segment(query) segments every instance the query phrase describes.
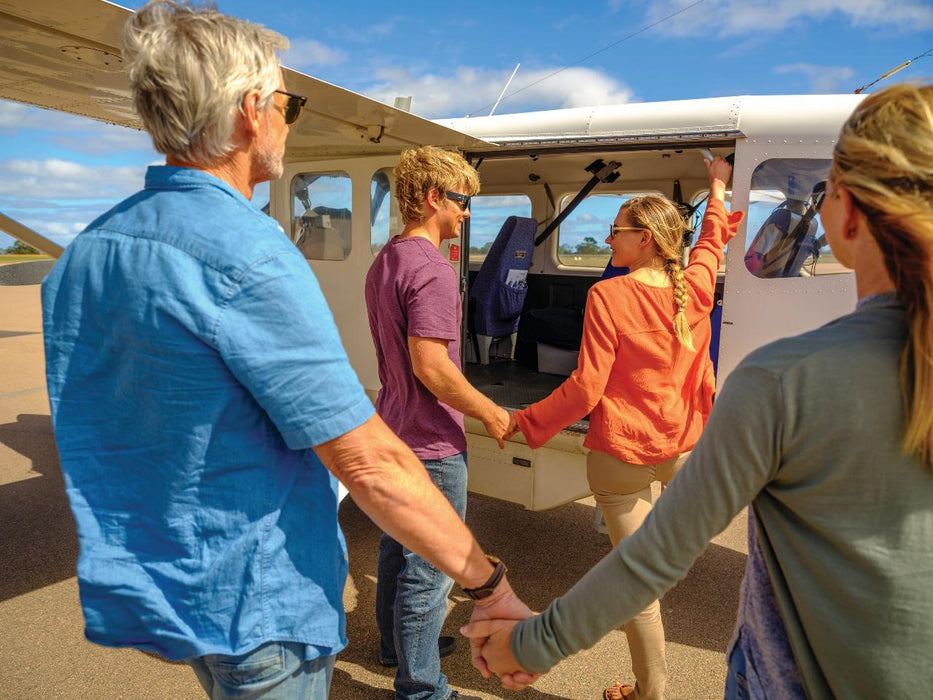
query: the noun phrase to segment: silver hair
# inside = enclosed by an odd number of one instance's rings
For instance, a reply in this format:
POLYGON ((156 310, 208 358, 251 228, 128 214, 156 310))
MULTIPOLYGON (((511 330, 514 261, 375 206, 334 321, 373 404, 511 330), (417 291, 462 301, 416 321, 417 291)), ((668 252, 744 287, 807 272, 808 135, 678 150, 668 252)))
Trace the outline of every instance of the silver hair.
POLYGON ((235 112, 242 109, 243 98, 252 89, 260 92, 259 109, 268 109, 272 103, 272 95, 279 85, 279 65, 275 51, 288 49, 288 39, 257 24, 220 13, 212 6, 199 7, 173 0, 152 0, 127 20, 122 39, 122 55, 128 70, 136 110, 157 151, 185 162, 208 165, 222 160, 236 148, 232 140, 235 112))

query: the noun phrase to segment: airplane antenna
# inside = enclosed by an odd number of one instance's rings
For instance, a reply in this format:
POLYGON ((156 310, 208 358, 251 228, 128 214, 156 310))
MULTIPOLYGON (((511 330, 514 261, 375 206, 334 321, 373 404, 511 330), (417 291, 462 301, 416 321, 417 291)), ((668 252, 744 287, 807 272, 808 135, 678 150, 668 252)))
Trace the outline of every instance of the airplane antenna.
MULTIPOLYGON (((644 27, 627 35, 624 37, 584 57, 545 76, 527 85, 504 97, 500 96, 500 100, 497 100, 496 104, 503 99, 508 99, 570 68, 583 63, 591 58, 612 48, 671 19, 676 16, 683 13, 704 2, 704 0, 695 0, 695 1, 644 27)), ((484 110, 488 105, 486 105, 476 110, 474 110, 467 115, 484 110)))
POLYGON ((881 81, 891 76, 919 59, 927 56, 933 53, 933 47, 925 52, 911 59, 904 62, 896 67, 885 73, 877 79, 855 90, 855 94, 859 94, 881 81))
POLYGON ((490 111, 489 116, 492 116, 495 110, 500 102, 502 98, 515 76, 520 66, 520 61, 516 66, 511 75, 499 95, 495 103, 490 111))

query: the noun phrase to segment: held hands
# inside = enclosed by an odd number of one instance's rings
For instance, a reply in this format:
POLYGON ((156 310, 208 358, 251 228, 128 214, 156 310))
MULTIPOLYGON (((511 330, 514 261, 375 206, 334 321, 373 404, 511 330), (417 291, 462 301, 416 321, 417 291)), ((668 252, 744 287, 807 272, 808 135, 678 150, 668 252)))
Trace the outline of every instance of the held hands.
POLYGON ((497 441, 500 449, 504 449, 504 443, 517 433, 519 429, 513 414, 510 414, 499 406, 495 406, 487 419, 483 421, 487 433, 497 441))
POLYGON ((511 652, 510 644, 511 632, 517 622, 534 614, 515 594, 505 577, 491 596, 476 602, 470 621, 460 632, 470 639, 472 663, 485 678, 490 678, 493 673, 500 675, 503 687, 520 690, 537 680, 541 674, 530 674, 521 669, 511 652))
POLYGON ((518 425, 516 421, 513 413, 509 415, 509 425, 504 437, 507 440, 514 436, 519 430, 518 425))
POLYGON ((511 426, 511 415, 499 406, 494 407, 487 419, 483 421, 487 433, 497 441, 500 449, 504 449, 504 441, 512 436, 507 432, 511 426))
POLYGON ((500 676, 503 687, 515 690, 521 690, 535 682, 542 674, 531 674, 520 668, 511 651, 510 645, 511 633, 518 621, 512 620, 491 619, 473 622, 461 628, 461 633, 470 639, 472 649, 474 644, 474 639, 486 640, 479 650, 480 655, 473 658, 473 664, 486 679, 494 673, 500 676))

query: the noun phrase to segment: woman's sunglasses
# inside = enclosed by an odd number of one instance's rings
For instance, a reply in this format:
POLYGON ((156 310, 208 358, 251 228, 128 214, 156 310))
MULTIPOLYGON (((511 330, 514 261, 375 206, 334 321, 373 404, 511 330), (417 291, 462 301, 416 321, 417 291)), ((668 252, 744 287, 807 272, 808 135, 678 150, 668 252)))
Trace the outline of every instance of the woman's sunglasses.
POLYGON ((617 234, 622 231, 641 231, 645 230, 644 227, 631 227, 610 225, 608 237, 613 240, 617 234))

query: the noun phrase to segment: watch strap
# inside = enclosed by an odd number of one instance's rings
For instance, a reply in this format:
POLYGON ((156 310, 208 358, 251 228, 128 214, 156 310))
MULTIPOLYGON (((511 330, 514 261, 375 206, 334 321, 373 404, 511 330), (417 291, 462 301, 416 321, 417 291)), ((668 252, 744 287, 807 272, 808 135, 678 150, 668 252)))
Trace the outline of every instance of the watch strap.
POLYGON ((493 572, 488 580, 480 586, 475 588, 462 588, 463 592, 470 598, 474 600, 479 600, 490 596, 507 572, 507 568, 504 563, 496 557, 490 555, 486 555, 487 560, 494 566, 493 572))

